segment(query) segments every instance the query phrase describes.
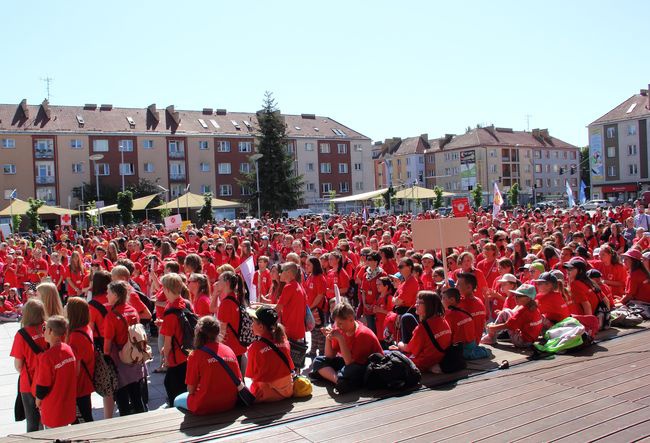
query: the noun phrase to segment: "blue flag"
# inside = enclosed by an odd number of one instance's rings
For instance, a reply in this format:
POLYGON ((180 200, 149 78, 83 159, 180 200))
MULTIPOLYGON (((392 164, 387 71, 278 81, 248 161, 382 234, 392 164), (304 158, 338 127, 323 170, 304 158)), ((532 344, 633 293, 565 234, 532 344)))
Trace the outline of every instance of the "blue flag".
POLYGON ((581 179, 581 182, 579 194, 579 200, 581 204, 584 204, 586 201, 586 184, 581 179))

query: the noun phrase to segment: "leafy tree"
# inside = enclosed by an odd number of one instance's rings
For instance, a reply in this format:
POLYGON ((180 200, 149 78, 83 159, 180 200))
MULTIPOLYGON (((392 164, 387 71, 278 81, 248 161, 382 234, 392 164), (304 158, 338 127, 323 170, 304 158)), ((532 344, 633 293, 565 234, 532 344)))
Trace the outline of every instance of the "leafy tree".
MULTIPOLYGON (((92 201, 96 201, 97 197, 95 183, 94 181, 91 183, 84 183, 80 186, 72 188, 72 196, 83 202, 83 204, 88 204, 92 201), (83 188, 83 200, 82 197, 82 186, 83 188)), ((117 195, 119 191, 118 189, 108 185, 102 185, 100 182, 100 187, 99 200, 104 201, 105 206, 111 205, 117 203, 117 195)))
POLYGON ((437 209, 443 206, 443 188, 440 186, 435 186, 433 190, 434 190, 435 195, 434 204, 434 208, 437 209))
POLYGON ((44 205, 44 200, 29 198, 28 200, 29 208, 26 213, 29 220, 29 225, 33 232, 37 233, 41 231, 42 227, 40 223, 40 217, 38 213, 38 209, 44 205))
POLYGON ((213 216, 212 203, 212 193, 208 192, 203 195, 204 199, 204 203, 199 212, 199 219, 202 223, 206 224, 212 222, 214 218, 213 216))
MULTIPOLYGON (((89 215, 90 223, 91 225, 96 226, 98 225, 98 216, 96 212, 95 215, 89 215)), ((87 208, 89 212, 90 211, 97 209, 96 206, 96 202, 94 201, 90 201, 87 208)))
POLYGON ((133 196, 132 191, 126 190, 123 192, 119 192, 117 195, 117 206, 120 212, 121 219, 123 224, 126 225, 131 224, 133 220, 133 215, 132 211, 133 207, 133 196))
POLYGON ((161 208, 163 209, 159 209, 159 213, 162 219, 163 219, 171 215, 172 209, 170 208, 161 208))
POLYGON ((481 205, 482 207, 483 197, 483 192, 482 187, 480 183, 477 183, 474 187, 470 192, 474 205, 477 210, 481 205))
POLYGON ((585 182, 586 187, 585 194, 587 199, 590 199, 591 186, 590 185, 590 165, 589 146, 586 146, 580 149, 580 163, 579 167, 580 173, 580 179, 585 182))
POLYGON ((396 193, 396 192, 392 186, 391 184, 388 189, 382 196, 384 199, 385 204, 385 208, 386 210, 390 210, 391 209, 391 205, 394 203, 393 198, 396 193))
POLYGON ((509 201, 512 206, 517 206, 519 203, 519 194, 520 190, 519 185, 518 183, 514 183, 510 188, 508 192, 508 197, 509 201))
POLYGON ((12 222, 11 220, 12 226, 12 233, 15 232, 19 232, 22 221, 22 216, 19 214, 14 214, 12 217, 12 222))
MULTIPOLYGON (((259 180, 260 200, 262 212, 269 212, 274 216, 280 216, 283 210, 292 210, 298 206, 302 198, 303 177, 295 173, 292 155, 288 154, 287 147, 288 139, 284 120, 279 111, 271 93, 267 91, 264 98, 263 109, 257 112, 258 132, 256 143, 257 152, 263 156, 256 162, 259 169, 259 180)), ((253 167, 253 172, 245 174, 243 179, 238 182, 242 185, 257 190, 256 175, 253 167)), ((257 201, 258 193, 254 193, 243 200, 251 204, 257 201)))

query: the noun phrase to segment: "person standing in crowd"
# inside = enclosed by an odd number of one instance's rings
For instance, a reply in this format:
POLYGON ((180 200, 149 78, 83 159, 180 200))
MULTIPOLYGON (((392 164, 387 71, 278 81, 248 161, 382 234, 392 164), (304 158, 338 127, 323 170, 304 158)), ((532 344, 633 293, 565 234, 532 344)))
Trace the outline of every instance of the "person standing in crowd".
POLYGON ((56 315, 62 316, 64 312, 60 297, 55 285, 53 283, 45 282, 38 285, 36 288, 39 297, 43 302, 46 313, 46 318, 56 315))
POLYGON ((190 295, 190 299, 194 313, 198 316, 213 315, 210 308, 209 281, 206 275, 198 273, 191 273, 188 278, 188 288, 190 295))
POLYGON ((238 275, 231 271, 227 271, 220 274, 217 284, 217 292, 222 294, 222 301, 218 311, 217 318, 220 323, 220 328, 224 333, 223 343, 234 352, 237 357, 240 367, 245 368, 245 357, 246 347, 240 342, 241 328, 241 315, 240 310, 246 307, 242 278, 238 275))
POLYGON ((305 266, 307 277, 302 284, 307 298, 306 302, 314 317, 315 321, 315 327, 311 332, 311 347, 307 354, 314 358, 319 352, 319 355, 324 355, 325 345, 325 338, 321 331, 326 322, 326 316, 328 305, 326 295, 327 284, 319 259, 311 255, 306 261, 305 266))
POLYGON ((76 359, 77 367, 76 403, 82 418, 84 422, 92 422, 93 418, 91 400, 91 395, 94 390, 93 384, 95 369, 95 356, 93 343, 93 333, 91 327, 89 326, 90 316, 88 303, 83 298, 77 297, 69 299, 65 309, 68 322, 67 344, 71 347, 76 359))
POLYGON ((360 294, 361 307, 363 311, 363 315, 366 324, 372 331, 378 331, 377 326, 375 308, 378 298, 378 290, 377 283, 378 279, 386 275, 379 265, 382 256, 377 252, 369 252, 366 258, 366 267, 364 271, 361 275, 360 294))
POLYGON ((286 334, 293 348, 300 348, 305 346, 305 317, 307 306, 307 301, 305 291, 298 281, 300 273, 300 268, 294 262, 287 262, 282 265, 280 279, 285 284, 277 304, 276 309, 282 324, 284 325, 286 334))

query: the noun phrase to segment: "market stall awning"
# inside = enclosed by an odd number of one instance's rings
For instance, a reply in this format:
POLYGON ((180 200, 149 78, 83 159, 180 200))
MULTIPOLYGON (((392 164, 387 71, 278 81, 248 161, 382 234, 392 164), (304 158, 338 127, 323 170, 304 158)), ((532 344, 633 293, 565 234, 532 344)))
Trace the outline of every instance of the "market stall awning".
MULTIPOLYGON (((29 203, 19 199, 14 199, 9 205, 0 212, 0 216, 23 215, 29 210, 29 203)), ((52 206, 42 205, 37 212, 41 215, 64 215, 66 214, 75 215, 79 213, 79 211, 72 209, 63 208, 52 206)))
MULTIPOLYGON (((133 200, 133 204, 132 211, 141 210, 145 210, 150 203, 158 194, 153 194, 151 195, 138 198, 133 200)), ((86 211, 89 214, 93 216, 97 214, 98 211, 101 214, 113 212, 119 212, 117 204, 113 204, 99 209, 94 209, 86 211)))
POLYGON ((369 200, 382 195, 389 190, 386 188, 359 194, 355 194, 350 196, 335 198, 330 200, 330 202, 337 203, 353 202, 360 201, 364 201, 369 200))
MULTIPOLYGON (((433 199, 437 197, 433 189, 426 188, 418 186, 414 186, 405 188, 397 192, 394 196, 394 198, 403 199, 433 199)), ((447 192, 443 192, 442 195, 444 197, 450 197, 454 195, 454 194, 447 192)))
MULTIPOLYGON (((192 209, 202 207, 204 203, 204 196, 189 192, 173 200, 162 205, 158 206, 152 209, 163 209, 167 208, 172 209, 181 208, 183 209, 188 208, 192 209)), ((224 208, 234 208, 243 206, 240 203, 213 198, 212 201, 212 205, 213 209, 224 208)))

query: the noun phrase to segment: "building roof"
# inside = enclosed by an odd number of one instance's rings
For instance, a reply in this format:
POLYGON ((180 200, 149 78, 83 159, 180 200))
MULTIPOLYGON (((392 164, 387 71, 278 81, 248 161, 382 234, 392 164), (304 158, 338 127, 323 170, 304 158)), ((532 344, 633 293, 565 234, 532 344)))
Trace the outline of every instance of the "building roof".
MULTIPOLYGON (((208 136, 254 136, 257 126, 256 113, 216 111, 208 108, 202 111, 176 110, 172 106, 168 108, 157 108, 154 104, 151 111, 147 108, 120 108, 109 105, 81 106, 69 106, 49 105, 46 100, 40 105, 29 105, 24 101, 20 104, 0 104, 0 131, 36 133, 40 132, 99 133, 120 133, 174 135, 180 136, 204 134, 208 136)), ((366 136, 328 117, 305 114, 299 115, 283 115, 289 137, 298 137, 332 139, 370 139, 366 136)))
POLYGON ((590 124, 589 126, 597 124, 640 118, 650 116, 650 97, 647 91, 645 91, 645 95, 639 94, 634 95, 629 98, 590 124))
POLYGON ((417 154, 423 154, 428 147, 428 138, 425 133, 424 135, 402 139, 397 137, 390 139, 386 139, 384 143, 373 148, 378 153, 375 158, 386 156, 399 156, 417 154))

